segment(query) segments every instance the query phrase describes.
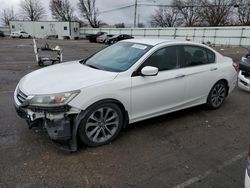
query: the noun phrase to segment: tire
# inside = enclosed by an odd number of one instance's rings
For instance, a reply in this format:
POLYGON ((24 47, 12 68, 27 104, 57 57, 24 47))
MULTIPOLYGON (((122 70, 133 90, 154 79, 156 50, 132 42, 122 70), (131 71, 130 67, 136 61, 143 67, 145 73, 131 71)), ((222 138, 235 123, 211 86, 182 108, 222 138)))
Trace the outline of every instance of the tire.
POLYGON ((28 38, 30 39, 31 37, 29 34, 28 38))
POLYGON ((80 139, 84 144, 88 146, 93 147, 104 145, 109 143, 117 137, 121 130, 123 125, 123 115, 121 110, 116 104, 112 103, 101 103, 103 104, 94 105, 90 107, 86 114, 84 118, 81 122, 78 129, 78 135, 80 139))
POLYGON ((227 95, 227 86, 225 82, 225 81, 220 80, 222 81, 218 81, 212 88, 208 96, 206 106, 210 109, 216 109, 220 108, 224 101, 227 95))
POLYGON ((41 67, 45 66, 44 65, 42 61, 40 60, 39 59, 38 65, 41 67))
POLYGON ((18 37, 21 39, 24 37, 21 35, 18 37))

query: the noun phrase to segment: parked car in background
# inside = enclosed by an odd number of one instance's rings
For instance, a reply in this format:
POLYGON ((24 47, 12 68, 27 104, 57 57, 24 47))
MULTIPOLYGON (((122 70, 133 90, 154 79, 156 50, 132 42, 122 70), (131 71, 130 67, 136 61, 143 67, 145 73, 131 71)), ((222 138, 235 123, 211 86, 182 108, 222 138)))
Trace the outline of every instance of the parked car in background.
POLYGON ((42 125, 46 128, 50 138, 58 142, 63 143, 72 151, 77 151, 77 137, 87 146, 99 146, 109 143, 117 137, 122 128, 128 124, 151 118, 168 113, 203 104, 212 109, 220 108, 227 97, 235 87, 237 80, 237 71, 231 58, 227 57, 204 45, 195 43, 161 39, 132 39, 119 42, 106 48, 84 60, 59 64, 32 72, 21 79, 16 88, 14 94, 15 105, 19 115, 26 120, 31 127, 35 125, 42 125))
POLYGON ((90 34, 86 35, 86 39, 90 40, 88 41, 91 42, 97 42, 96 38, 97 40, 97 36, 98 37, 102 35, 107 34, 106 32, 99 32, 95 34, 90 34))
POLYGON ((0 30, 0 37, 5 37, 4 32, 0 30))
POLYGON ((31 35, 24 31, 15 31, 11 33, 10 36, 10 37, 15 38, 31 38, 31 35))
POLYGON ((239 88, 240 88, 246 91, 250 92, 250 47, 247 48, 248 53, 243 57, 242 58, 240 63, 239 64, 239 68, 240 72, 239 70, 238 80, 238 84, 239 88))
POLYGON ((248 154, 247 165, 245 173, 245 188, 250 188, 250 147, 249 145, 248 154))
POLYGON ((98 36, 96 40, 98 43, 106 43, 104 42, 115 35, 109 34, 103 34, 105 35, 98 36))
POLYGON ((130 35, 124 34, 120 34, 122 35, 116 35, 110 38, 105 41, 106 44, 113 44, 119 41, 129 39, 135 38, 130 35))

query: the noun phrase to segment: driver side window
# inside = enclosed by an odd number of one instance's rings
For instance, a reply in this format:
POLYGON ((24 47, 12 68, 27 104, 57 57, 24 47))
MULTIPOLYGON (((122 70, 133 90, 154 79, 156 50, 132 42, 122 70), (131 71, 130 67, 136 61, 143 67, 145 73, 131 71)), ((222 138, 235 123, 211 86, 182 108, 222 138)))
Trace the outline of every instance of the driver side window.
POLYGON ((156 67, 160 70, 158 71, 170 70, 174 69, 179 68, 178 57, 178 47, 174 46, 168 46, 170 47, 165 47, 155 52, 146 60, 142 66, 142 68, 146 66, 151 66, 156 67))

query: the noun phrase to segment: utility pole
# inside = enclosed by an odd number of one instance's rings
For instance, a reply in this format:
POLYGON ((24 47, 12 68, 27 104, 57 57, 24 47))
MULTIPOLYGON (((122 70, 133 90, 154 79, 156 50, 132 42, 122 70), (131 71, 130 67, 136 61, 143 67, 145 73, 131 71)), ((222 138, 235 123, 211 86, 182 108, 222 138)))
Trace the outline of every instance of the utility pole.
POLYGON ((139 27, 140 21, 140 14, 138 13, 137 26, 138 27, 139 27))
POLYGON ((135 5, 134 18, 134 29, 136 27, 137 13, 137 7, 138 5, 137 0, 135 0, 135 5))

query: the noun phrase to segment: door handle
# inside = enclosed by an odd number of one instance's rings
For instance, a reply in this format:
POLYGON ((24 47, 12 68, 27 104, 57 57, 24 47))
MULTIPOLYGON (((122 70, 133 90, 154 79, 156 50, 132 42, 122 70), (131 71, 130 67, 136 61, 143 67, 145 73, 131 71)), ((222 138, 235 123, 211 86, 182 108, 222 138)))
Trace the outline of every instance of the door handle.
POLYGON ((182 74, 178 74, 178 76, 177 74, 175 78, 183 78, 187 75, 182 74))
POLYGON ((217 68, 216 66, 215 68, 211 68, 210 71, 214 71, 219 69, 217 68))

